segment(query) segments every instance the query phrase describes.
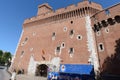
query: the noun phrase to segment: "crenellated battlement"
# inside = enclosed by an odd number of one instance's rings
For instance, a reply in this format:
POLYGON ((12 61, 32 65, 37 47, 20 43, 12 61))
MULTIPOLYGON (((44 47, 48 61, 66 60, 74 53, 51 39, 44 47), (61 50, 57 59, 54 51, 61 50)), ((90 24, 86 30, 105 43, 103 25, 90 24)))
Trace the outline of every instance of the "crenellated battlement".
POLYGON ((109 26, 113 25, 117 23, 120 23, 120 3, 116 4, 110 7, 98 12, 99 13, 94 14, 91 18, 92 22, 93 30, 96 32, 100 31, 102 28, 105 28, 109 26))
POLYGON ((53 7, 51 7, 46 3, 47 4, 43 4, 38 7, 38 11, 37 16, 27 19, 24 21, 24 25, 35 22, 36 21, 40 21, 44 23, 54 21, 68 18, 77 16, 82 17, 86 16, 87 15, 92 15, 101 10, 102 10, 101 4, 100 6, 99 4, 92 2, 90 2, 86 0, 81 2, 80 2, 76 5, 73 4, 66 7, 67 8, 62 8, 58 9, 55 11, 51 8, 53 7))

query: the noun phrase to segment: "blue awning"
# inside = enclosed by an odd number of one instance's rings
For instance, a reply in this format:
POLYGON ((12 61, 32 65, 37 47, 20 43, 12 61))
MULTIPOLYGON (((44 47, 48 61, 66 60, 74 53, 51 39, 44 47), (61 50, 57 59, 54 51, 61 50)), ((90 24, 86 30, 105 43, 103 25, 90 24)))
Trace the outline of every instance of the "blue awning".
POLYGON ((87 75, 89 75, 94 74, 94 70, 93 65, 81 64, 61 64, 60 67, 60 71, 58 72, 63 73, 68 73, 71 74, 69 73, 74 74, 87 75))

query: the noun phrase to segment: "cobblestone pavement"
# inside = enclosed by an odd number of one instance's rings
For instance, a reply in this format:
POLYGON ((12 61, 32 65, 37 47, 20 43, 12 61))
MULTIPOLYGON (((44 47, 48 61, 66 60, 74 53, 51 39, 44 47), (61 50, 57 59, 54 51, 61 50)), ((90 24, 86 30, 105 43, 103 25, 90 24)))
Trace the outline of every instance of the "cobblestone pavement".
POLYGON ((16 80, 47 80, 47 78, 43 77, 29 76, 31 75, 27 76, 29 75, 17 75, 16 78, 16 80))

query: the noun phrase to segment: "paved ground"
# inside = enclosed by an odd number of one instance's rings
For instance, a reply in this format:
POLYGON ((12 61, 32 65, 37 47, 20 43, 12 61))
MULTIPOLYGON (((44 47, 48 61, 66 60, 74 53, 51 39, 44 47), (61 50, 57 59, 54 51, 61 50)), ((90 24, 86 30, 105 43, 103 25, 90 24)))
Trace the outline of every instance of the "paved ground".
POLYGON ((10 74, 7 72, 5 67, 1 66, 0 67, 0 80, 9 80, 10 78, 10 74))
POLYGON ((47 80, 47 78, 41 77, 29 76, 31 75, 27 76, 29 75, 17 75, 16 78, 16 80, 47 80))

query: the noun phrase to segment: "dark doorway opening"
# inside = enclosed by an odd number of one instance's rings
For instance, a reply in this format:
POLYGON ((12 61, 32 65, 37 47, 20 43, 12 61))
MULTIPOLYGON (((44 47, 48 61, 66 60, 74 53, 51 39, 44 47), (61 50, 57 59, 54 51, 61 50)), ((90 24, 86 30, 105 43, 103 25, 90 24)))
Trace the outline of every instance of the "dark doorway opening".
POLYGON ((45 64, 40 64, 42 65, 38 65, 36 71, 36 76, 47 77, 48 66, 45 64))

